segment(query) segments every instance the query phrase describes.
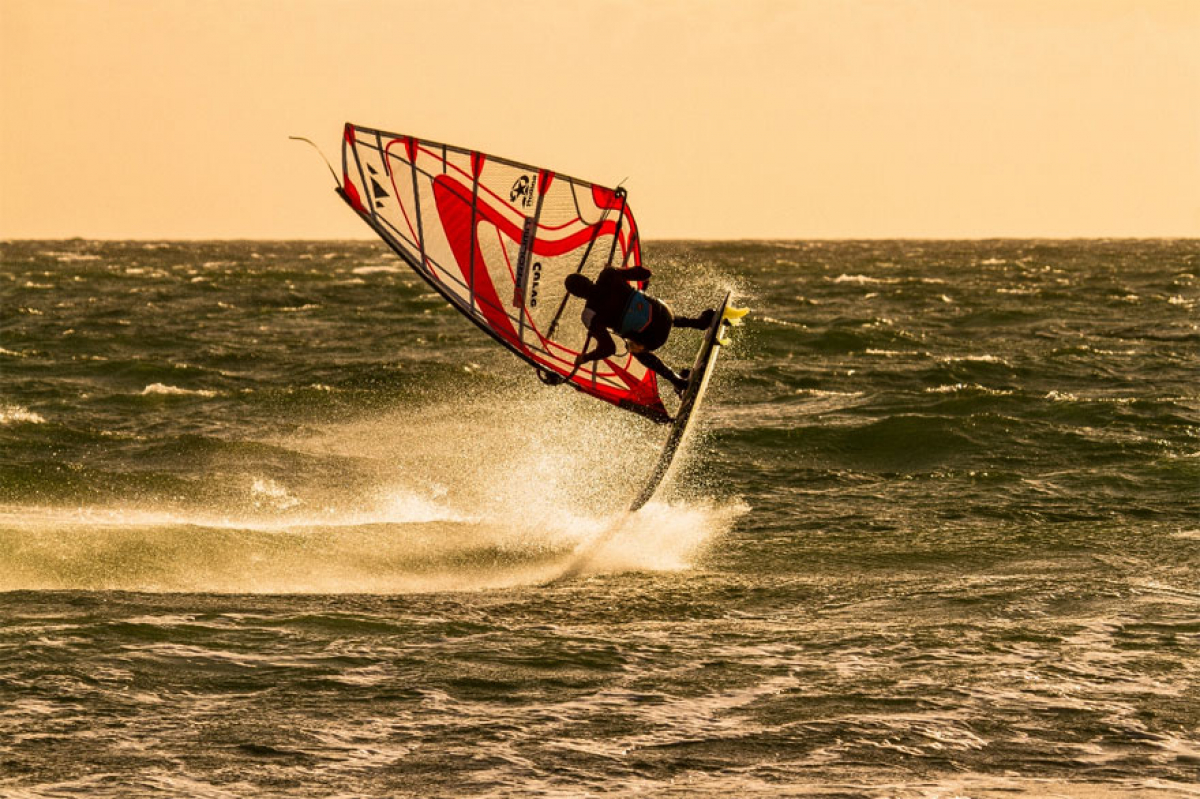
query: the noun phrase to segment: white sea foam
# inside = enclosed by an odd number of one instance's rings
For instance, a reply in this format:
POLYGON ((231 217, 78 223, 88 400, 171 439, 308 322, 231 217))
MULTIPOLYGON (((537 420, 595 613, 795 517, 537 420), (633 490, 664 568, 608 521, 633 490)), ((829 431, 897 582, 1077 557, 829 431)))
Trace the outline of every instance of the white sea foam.
POLYGON ((939 361, 947 363, 969 362, 990 363, 997 363, 1009 365, 1007 361, 1000 357, 988 354, 982 355, 952 356, 942 356, 938 358, 939 361))
POLYGON ((832 397, 848 397, 855 398, 864 396, 864 392, 850 392, 804 388, 794 389, 793 395, 823 398, 832 397))
POLYGON ((862 285, 871 284, 895 284, 901 281, 897 278, 880 278, 857 274, 853 275, 841 274, 831 280, 832 283, 853 283, 862 285))
POLYGON ((273 478, 253 477, 247 489, 249 506, 224 512, 220 509, 202 510, 178 509, 137 504, 67 508, 0 506, 0 520, 6 526, 16 528, 68 529, 81 527, 118 530, 176 527, 286 534, 303 534, 307 531, 438 522, 476 521, 447 507, 428 492, 424 495, 400 490, 380 490, 371 505, 355 510, 312 507, 287 486, 273 478))
POLYGON ((102 260, 101 256, 94 254, 57 251, 45 251, 38 254, 42 256, 53 258, 61 263, 96 261, 102 260))
POLYGON ((729 528, 737 518, 750 511, 750 507, 743 502, 721 505, 705 503, 660 502, 654 501, 635 514, 629 514, 607 524, 601 535, 606 537, 596 551, 588 557, 586 572, 624 571, 677 571, 690 568, 695 558, 717 533, 729 528))
POLYGON ((296 497, 285 487, 270 478, 255 478, 251 488, 251 493, 254 498, 256 505, 269 507, 274 510, 285 511, 301 504, 301 500, 296 497))
POLYGON ((401 273, 405 271, 402 267, 387 265, 379 265, 377 266, 363 266, 357 267, 351 270, 352 274, 361 275, 367 275, 379 273, 401 273))
POLYGON ((4 406, 0 406, 0 425, 5 425, 19 423, 41 424, 46 421, 44 417, 21 406, 17 405, 8 405, 4 406))
POLYGON ((1005 396, 1014 394, 1012 390, 996 389, 991 388, 975 383, 970 384, 958 383, 951 385, 943 385, 924 389, 925 393, 939 394, 944 393, 974 392, 997 396, 1005 396))
POLYGON ((167 395, 165 396, 190 395, 208 397, 216 396, 217 392, 213 390, 197 389, 187 389, 161 383, 154 383, 145 387, 140 394, 144 396, 147 395, 167 395))
MULTIPOLYGON (((342 457, 356 464, 348 475, 252 473, 241 479, 240 494, 229 485, 229 465, 213 470, 217 501, 190 507, 159 498, 104 509, 0 508, 0 529, 24 529, 49 553, 84 534, 90 543, 72 568, 0 575, 0 587, 77 587, 122 589, 324 593, 468 590, 540 583, 561 574, 580 548, 610 530, 588 567, 593 572, 684 570, 747 509, 742 504, 680 497, 669 482, 657 500, 633 515, 621 510, 640 486, 661 442, 647 438, 639 420, 614 415, 577 394, 521 392, 414 409, 262 443, 325 459, 342 457), (88 566, 97 552, 139 552, 119 569, 99 571, 88 566), (612 444, 603 470, 596 469, 595 456, 580 440, 603 440, 612 444), (518 431, 523 445, 514 448, 514 431, 518 431)), ((153 392, 172 396, 187 389, 158 384, 153 392)), ((686 447, 681 454, 681 474, 688 474, 686 447)))

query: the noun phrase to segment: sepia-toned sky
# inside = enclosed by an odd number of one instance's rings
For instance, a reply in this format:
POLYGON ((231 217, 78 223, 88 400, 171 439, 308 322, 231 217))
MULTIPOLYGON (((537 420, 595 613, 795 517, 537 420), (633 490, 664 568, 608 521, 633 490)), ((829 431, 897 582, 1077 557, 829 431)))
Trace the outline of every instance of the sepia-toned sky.
POLYGON ((338 164, 341 126, 347 120, 479 149, 612 185, 624 180, 645 238, 1105 236, 1200 236, 1200 0, 256 0, 0 0, 0 238, 360 238, 372 234, 331 192, 332 180, 314 152, 288 135, 310 136, 338 164))

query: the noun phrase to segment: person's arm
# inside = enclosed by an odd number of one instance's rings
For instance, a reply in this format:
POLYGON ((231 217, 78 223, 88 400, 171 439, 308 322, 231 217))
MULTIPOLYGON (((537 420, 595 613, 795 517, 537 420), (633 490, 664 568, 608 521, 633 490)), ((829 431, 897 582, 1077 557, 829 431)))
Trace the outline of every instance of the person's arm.
POLYGON ((614 267, 607 267, 602 270, 596 281, 597 286, 600 286, 602 291, 609 290, 617 284, 626 284, 634 282, 641 282, 648 283, 652 272, 644 266, 636 266, 622 269, 614 267))
POLYGON ((648 285, 652 273, 649 269, 643 266, 634 266, 620 271, 625 279, 630 282, 642 282, 648 285))

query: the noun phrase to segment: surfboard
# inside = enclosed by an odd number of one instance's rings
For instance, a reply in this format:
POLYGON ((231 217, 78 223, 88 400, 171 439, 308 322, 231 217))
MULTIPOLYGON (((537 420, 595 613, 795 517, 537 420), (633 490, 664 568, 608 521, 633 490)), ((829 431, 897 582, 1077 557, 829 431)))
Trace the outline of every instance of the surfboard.
MULTIPOLYGON (((732 293, 727 291, 696 355, 689 381, 689 385, 682 396, 680 405, 673 418, 670 429, 659 458, 652 470, 645 485, 629 506, 629 511, 635 511, 646 505, 669 475, 677 453, 691 429, 691 422, 702 402, 724 340, 725 326, 731 322, 726 318, 732 293)), ((745 312, 739 309, 733 324, 740 324, 740 318, 745 312)))

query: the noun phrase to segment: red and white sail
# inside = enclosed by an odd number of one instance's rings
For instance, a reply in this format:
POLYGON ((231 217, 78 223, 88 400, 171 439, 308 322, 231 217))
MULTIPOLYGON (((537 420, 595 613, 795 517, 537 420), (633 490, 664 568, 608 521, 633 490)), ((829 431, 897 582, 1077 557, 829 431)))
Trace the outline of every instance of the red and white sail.
POLYGON ((563 280, 575 271, 593 278, 607 265, 624 268, 641 265, 638 231, 624 192, 537 167, 454 146, 347 124, 343 147, 343 197, 391 248, 456 308, 541 373, 567 378, 576 389, 662 422, 668 417, 658 392, 655 375, 626 353, 575 369, 574 359, 586 346, 587 332, 580 319, 583 300, 566 295, 563 280))

